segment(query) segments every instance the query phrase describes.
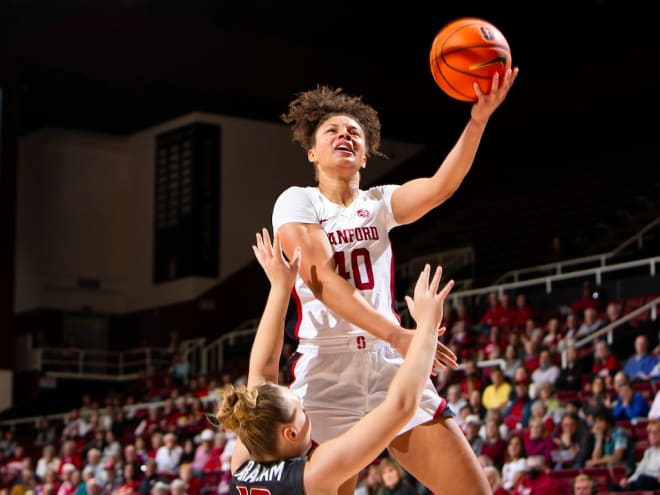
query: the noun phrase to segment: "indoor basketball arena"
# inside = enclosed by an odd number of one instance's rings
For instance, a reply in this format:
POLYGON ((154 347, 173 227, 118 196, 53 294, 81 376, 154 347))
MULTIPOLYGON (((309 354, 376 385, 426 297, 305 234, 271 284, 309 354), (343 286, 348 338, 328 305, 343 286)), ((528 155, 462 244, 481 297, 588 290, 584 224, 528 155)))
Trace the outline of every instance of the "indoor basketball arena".
MULTIPOLYGON (((443 266, 443 279, 456 281, 445 302, 441 345, 457 355, 457 366, 432 375, 431 382, 478 462, 492 493, 500 495, 660 495, 660 318, 660 175, 658 171, 658 84, 652 68, 660 46, 650 9, 605 0, 522 6, 477 2, 467 6, 415 2, 394 6, 290 3, 132 0, 62 1, 15 0, 0 8, 0 412, 0 495, 221 495, 245 492, 233 485, 231 462, 238 436, 218 426, 214 416, 228 387, 247 385, 251 350, 269 292, 269 281, 252 252, 256 232, 272 228, 275 200, 292 185, 315 189, 318 176, 282 118, 297 94, 324 85, 340 88, 378 110, 381 152, 355 173, 364 189, 432 177, 474 117, 474 100, 454 97, 438 79, 446 60, 429 56, 435 36, 451 21, 465 17, 485 20, 507 43, 508 64, 521 70, 505 99, 490 117, 467 174, 450 198, 415 221, 390 230, 392 310, 406 329, 416 325, 405 302, 425 265, 443 266)), ((385 448, 370 464, 356 467, 355 494, 446 495, 430 489, 385 448)), ((301 302, 293 295, 285 315, 278 383, 292 387, 300 337, 301 302)), ((364 293, 368 287, 337 268, 337 272, 364 293)), ((341 151, 357 155, 357 139, 341 151)), ((324 300, 331 314, 343 311, 324 300)))

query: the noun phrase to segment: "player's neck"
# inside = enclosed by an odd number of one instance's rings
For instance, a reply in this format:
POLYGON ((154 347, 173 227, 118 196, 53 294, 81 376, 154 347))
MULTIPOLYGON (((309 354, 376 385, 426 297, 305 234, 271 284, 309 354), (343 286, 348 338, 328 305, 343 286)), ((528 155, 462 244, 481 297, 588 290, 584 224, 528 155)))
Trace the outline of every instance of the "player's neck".
POLYGON ((344 207, 348 207, 357 197, 359 193, 359 181, 343 182, 336 180, 329 183, 318 184, 319 191, 330 201, 344 207))

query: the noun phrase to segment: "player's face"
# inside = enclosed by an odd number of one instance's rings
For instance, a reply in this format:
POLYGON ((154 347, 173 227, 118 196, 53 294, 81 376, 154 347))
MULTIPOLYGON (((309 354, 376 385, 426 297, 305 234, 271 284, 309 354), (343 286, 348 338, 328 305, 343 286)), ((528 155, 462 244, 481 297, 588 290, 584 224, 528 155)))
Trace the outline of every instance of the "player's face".
POLYGON ((337 115, 329 118, 318 127, 315 133, 315 146, 307 152, 310 161, 317 164, 321 170, 341 170, 353 173, 357 172, 366 162, 366 147, 364 133, 358 122, 349 116, 337 115))
POLYGON ((291 426, 296 433, 300 448, 299 456, 307 453, 312 446, 311 437, 311 421, 304 408, 302 400, 295 393, 288 389, 284 389, 284 394, 286 399, 290 404, 293 411, 293 418, 291 422, 291 426))

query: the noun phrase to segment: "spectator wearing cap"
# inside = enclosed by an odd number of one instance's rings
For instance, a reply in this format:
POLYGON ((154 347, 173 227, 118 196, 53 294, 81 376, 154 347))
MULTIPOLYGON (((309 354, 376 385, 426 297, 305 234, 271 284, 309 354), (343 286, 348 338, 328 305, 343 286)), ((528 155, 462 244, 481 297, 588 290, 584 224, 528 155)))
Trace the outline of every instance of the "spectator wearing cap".
POLYGON ((474 452, 477 457, 480 453, 484 440, 479 434, 479 431, 482 424, 481 420, 477 414, 471 414, 466 417, 464 424, 465 436, 468 441, 474 452))
POLYGON ((109 495, 113 494, 123 482, 123 476, 118 472, 117 468, 117 464, 114 458, 108 458, 104 463, 105 478, 105 482, 103 488, 103 492, 109 495))
POLYGON ((199 444, 196 446, 192 463, 193 473, 197 476, 202 476, 204 467, 209 460, 214 446, 214 434, 212 430, 207 428, 201 432, 198 438, 199 444))
POLYGON ((529 394, 529 388, 530 380, 525 376, 519 376, 515 381, 514 387, 509 404, 504 412, 505 423, 509 429, 518 429, 521 427, 526 428, 531 414, 532 400, 529 394))
POLYGON ((80 481, 80 473, 74 465, 70 463, 65 463, 62 467, 61 471, 62 475, 61 476, 62 481, 56 495, 73 495, 80 481), (79 473, 75 476, 74 473, 79 473))

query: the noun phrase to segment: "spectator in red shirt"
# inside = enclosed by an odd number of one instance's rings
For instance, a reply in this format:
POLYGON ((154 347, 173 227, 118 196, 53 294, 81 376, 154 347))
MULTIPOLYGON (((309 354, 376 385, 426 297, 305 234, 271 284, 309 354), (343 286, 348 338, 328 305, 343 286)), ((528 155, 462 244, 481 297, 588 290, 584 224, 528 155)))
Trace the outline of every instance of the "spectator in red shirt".
POLYGON ((207 397, 209 393, 209 389, 207 376, 205 374, 201 374, 197 376, 197 389, 194 395, 201 399, 207 397))
POLYGON ((531 410, 532 400, 529 394, 529 389, 530 379, 525 376, 520 376, 515 379, 514 390, 512 394, 512 399, 508 406, 504 412, 505 424, 511 431, 520 427, 527 427, 527 423, 531 415, 531 410))
POLYGON ((525 368, 526 368, 531 378, 532 373, 539 367, 539 363, 540 345, 538 339, 532 338, 526 338, 523 343, 523 364, 525 368))
POLYGON ((449 332, 449 343, 459 347, 459 351, 471 345, 472 341, 472 332, 473 322, 464 304, 459 304, 451 320, 448 328, 449 332))
MULTIPOLYGON (((477 352, 477 357, 479 361, 493 359, 501 356, 502 352, 506 345, 507 341, 501 337, 501 328, 498 326, 492 326, 490 329, 488 339, 477 352)), ((488 378, 485 374, 483 378, 488 378)))
POLYGON ((538 456, 532 455, 527 457, 527 469, 526 473, 521 479, 511 495, 559 495, 560 488, 558 483, 550 474, 543 456, 538 456))
POLYGON ((148 410, 147 415, 138 424, 134 431, 134 436, 149 436, 156 431, 160 430, 162 427, 161 422, 164 422, 157 405, 151 405, 148 410))
POLYGON ((72 464, 76 469, 81 470, 83 466, 82 458, 80 454, 76 449, 76 442, 73 440, 66 440, 62 445, 60 457, 60 465, 58 469, 58 476, 62 479, 62 469, 65 464, 72 464))
POLYGON ((617 357, 612 353, 608 344, 604 341, 598 341, 595 346, 594 359, 594 363, 592 369, 592 374, 595 376, 601 376, 605 381, 606 388, 611 388, 613 383, 612 381, 615 374, 620 368, 617 357))
POLYGON ((536 417, 531 417, 529 421, 529 436, 523 439, 525 450, 528 456, 528 458, 536 455, 543 456, 546 465, 552 465, 552 457, 551 452, 556 449, 555 443, 547 433, 546 425, 542 418, 536 417))
POLYGON ((534 311, 532 307, 528 302, 526 295, 523 293, 519 293, 516 298, 515 310, 512 323, 514 328, 521 330, 525 328, 527 321, 534 318, 534 311))
POLYGON ((482 328, 482 331, 487 332, 490 328, 490 327, 499 325, 500 319, 505 315, 497 293, 496 291, 491 291, 488 295, 488 306, 485 310, 479 322, 482 328))
POLYGON ((499 321, 498 319, 497 325, 502 329, 508 329, 512 327, 514 323, 514 321, 517 311, 515 307, 511 302, 510 297, 508 293, 504 292, 500 299, 500 303, 501 307, 499 321))
POLYGON ((488 456, 493 462, 493 465, 499 469, 501 469, 505 459, 506 454, 507 442, 501 435, 500 425, 496 419, 492 418, 487 418, 485 424, 485 438, 480 450, 480 454, 488 456))
MULTIPOLYGON (((179 477, 185 484, 185 495, 200 495, 203 487, 203 483, 202 479, 194 474, 191 464, 182 464, 179 469, 179 477)), ((210 487, 214 489, 217 487, 210 487)), ((209 490, 212 492, 215 490, 209 490)))
POLYGON ((581 317, 582 317, 585 309, 592 308, 598 310, 599 306, 599 300, 594 297, 595 292, 590 281, 588 280, 583 282, 582 289, 582 295, 571 302, 570 307, 571 311, 581 317))
POLYGON ((138 492, 141 479, 141 472, 136 469, 135 465, 131 463, 126 463, 122 469, 122 479, 116 489, 116 495, 132 495, 138 492))
POLYGON ((463 397, 469 397, 471 392, 475 390, 481 391, 483 384, 483 380, 478 368, 476 359, 472 358, 465 361, 464 376, 459 383, 463 397))
POLYGON ((164 444, 163 437, 163 433, 160 431, 156 431, 151 434, 150 439, 150 444, 149 448, 146 453, 147 458, 155 459, 156 454, 159 448, 164 444))
POLYGON ((207 462, 202 469, 204 473, 221 471, 223 462, 222 460, 222 456, 227 440, 225 433, 219 429, 214 436, 214 445, 207 462))

